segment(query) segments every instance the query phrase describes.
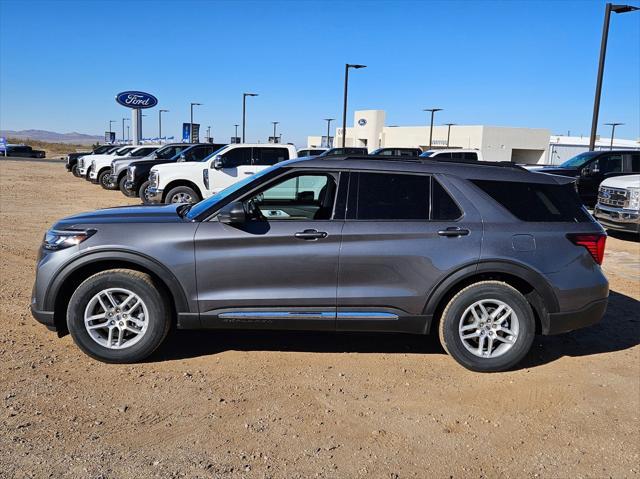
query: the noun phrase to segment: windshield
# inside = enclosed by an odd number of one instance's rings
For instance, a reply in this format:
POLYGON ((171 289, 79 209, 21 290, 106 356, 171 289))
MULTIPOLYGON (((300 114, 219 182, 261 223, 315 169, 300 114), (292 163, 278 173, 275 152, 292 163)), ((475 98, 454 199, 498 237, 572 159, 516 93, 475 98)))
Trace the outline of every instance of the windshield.
POLYGON ((586 152, 578 155, 566 161, 560 165, 560 167, 567 168, 578 168, 584 165, 588 161, 593 158, 594 154, 590 152, 586 152))
POLYGON ((193 206, 188 212, 187 219, 192 220, 196 218, 203 213, 225 199, 225 198, 241 189, 246 185, 270 173, 281 166, 279 165, 274 165, 271 167, 263 170, 257 173, 231 185, 217 193, 206 199, 201 201, 193 206))
POLYGON ((225 145, 207 156, 201 160, 199 161, 205 162, 207 161, 214 156, 218 154, 221 154, 222 150, 224 150, 229 145, 225 145))
POLYGON ((123 148, 116 151, 115 154, 118 156, 123 156, 127 154, 135 148, 129 147, 125 147, 127 148, 123 148))
POLYGON ((435 150, 428 150, 419 155, 421 157, 429 157, 435 153, 435 150))
POLYGON ((156 151, 155 155, 157 159, 168 159, 172 158, 187 148, 189 148, 189 145, 170 145, 162 148, 156 151))

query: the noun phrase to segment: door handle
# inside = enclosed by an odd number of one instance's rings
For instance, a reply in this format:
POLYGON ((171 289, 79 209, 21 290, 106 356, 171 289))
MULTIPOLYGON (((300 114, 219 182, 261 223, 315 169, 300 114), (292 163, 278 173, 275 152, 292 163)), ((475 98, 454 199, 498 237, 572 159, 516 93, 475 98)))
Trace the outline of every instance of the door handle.
POLYGON ((314 229, 308 229, 301 232, 294 233, 294 236, 299 239, 308 240, 314 240, 326 238, 329 235, 325 232, 320 232, 314 229))
POLYGON ((464 236, 468 235, 471 232, 467 229, 466 229, 458 227, 449 227, 444 230, 440 230, 438 231, 438 235, 447 237, 451 237, 464 236))

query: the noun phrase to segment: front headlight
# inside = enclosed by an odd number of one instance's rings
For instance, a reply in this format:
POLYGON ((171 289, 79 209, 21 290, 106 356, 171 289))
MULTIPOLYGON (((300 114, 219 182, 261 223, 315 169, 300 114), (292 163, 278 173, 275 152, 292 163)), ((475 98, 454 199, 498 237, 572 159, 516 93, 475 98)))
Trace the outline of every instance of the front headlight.
POLYGON ((206 189, 208 190, 209 188, 209 173, 208 169, 204 169, 203 172, 203 181, 206 189))
POLYGON ((149 175, 149 181, 151 186, 156 187, 158 186, 159 180, 159 175, 157 171, 152 170, 149 175))
POLYGON ((45 235, 43 245, 44 248, 48 250, 59 250, 80 244, 94 234, 97 230, 49 230, 45 235))
POLYGON ((95 160, 92 160, 90 167, 90 171, 91 170, 93 171, 95 168, 95 160))
POLYGON ((636 210, 640 210, 640 188, 628 188, 629 194, 629 199, 628 208, 631 209, 636 210))
POLYGON ((129 166, 127 172, 127 178, 129 181, 133 181, 134 180, 136 167, 134 166, 129 166))

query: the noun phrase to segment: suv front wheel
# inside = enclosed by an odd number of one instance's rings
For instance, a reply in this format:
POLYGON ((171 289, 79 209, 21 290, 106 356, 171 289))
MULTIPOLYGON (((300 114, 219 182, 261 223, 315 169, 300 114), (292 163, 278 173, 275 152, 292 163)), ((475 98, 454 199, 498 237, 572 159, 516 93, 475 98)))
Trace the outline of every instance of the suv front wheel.
POLYGON ((91 357, 104 362, 113 363, 128 363, 140 361, 153 353, 166 337, 171 324, 170 307, 165 295, 161 294, 157 286, 148 274, 128 269, 112 269, 95 274, 81 283, 70 299, 67 312, 67 325, 70 333, 78 347, 91 357))
POLYGON ((507 370, 517 364, 529 352, 535 333, 535 322, 533 312, 525 297, 518 291, 506 283, 498 281, 483 281, 468 286, 457 293, 447 305, 442 315, 439 326, 440 341, 447 352, 458 362, 467 369, 482 372, 494 372, 507 370))

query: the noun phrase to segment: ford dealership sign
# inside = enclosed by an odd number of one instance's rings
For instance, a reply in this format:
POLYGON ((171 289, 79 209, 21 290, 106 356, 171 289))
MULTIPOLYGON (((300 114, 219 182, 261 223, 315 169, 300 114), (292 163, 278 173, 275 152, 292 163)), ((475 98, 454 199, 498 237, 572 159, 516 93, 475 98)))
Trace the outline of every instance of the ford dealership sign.
POLYGON ((138 109, 151 108, 157 105, 158 101, 156 97, 150 94, 138 91, 127 91, 116 94, 116 101, 123 106, 130 108, 138 109))

